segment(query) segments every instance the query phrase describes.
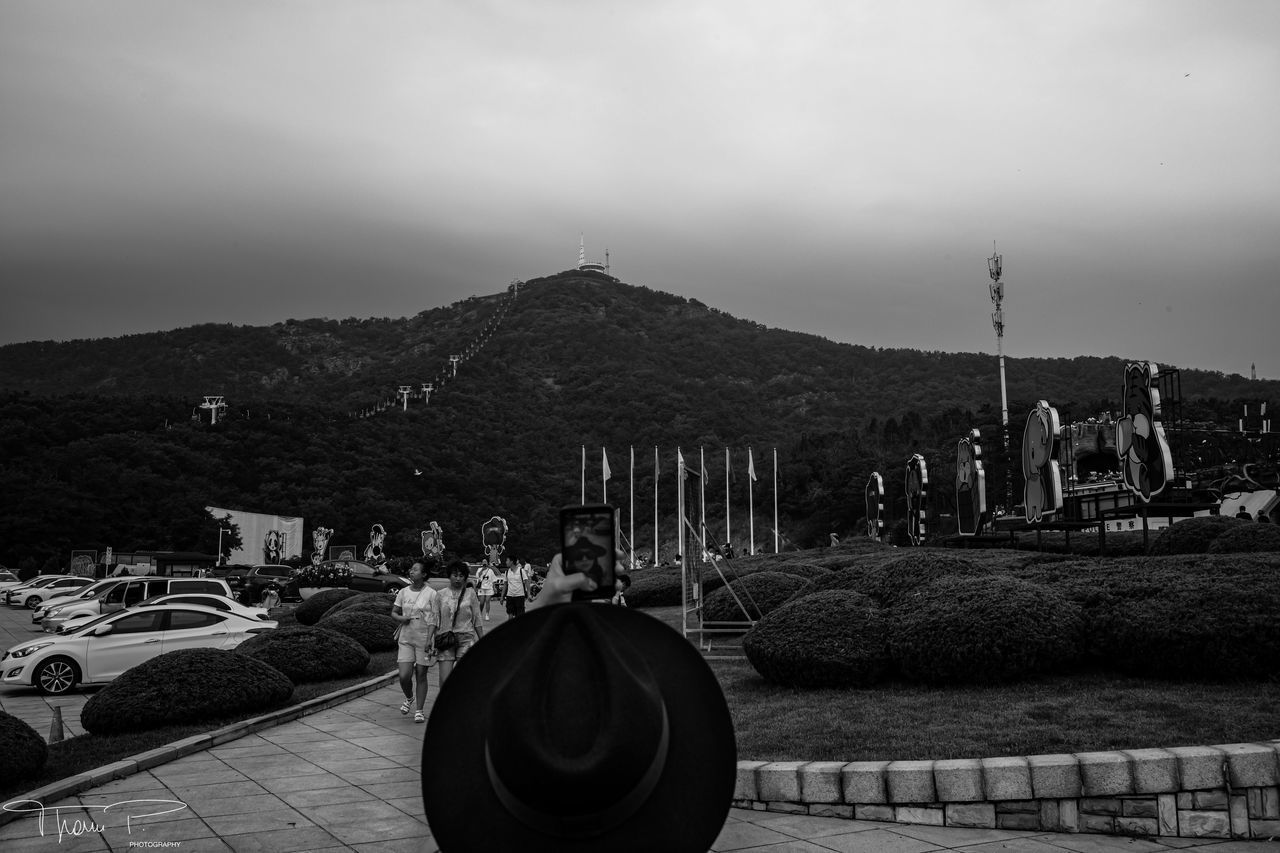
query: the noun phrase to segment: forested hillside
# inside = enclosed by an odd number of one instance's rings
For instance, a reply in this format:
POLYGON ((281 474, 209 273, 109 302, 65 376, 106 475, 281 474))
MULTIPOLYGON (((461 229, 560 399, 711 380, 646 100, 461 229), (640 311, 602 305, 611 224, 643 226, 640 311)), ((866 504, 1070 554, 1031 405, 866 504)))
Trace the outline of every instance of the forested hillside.
MULTIPOLYGON (((494 513, 507 517, 514 552, 549 555, 556 507, 578 500, 581 446, 589 449, 588 499, 599 499, 600 447, 608 446, 614 474, 609 497, 626 507, 627 448, 637 447, 637 545, 652 547, 653 446, 661 447, 661 539, 674 545, 674 449, 707 447, 709 522, 723 535, 724 446, 734 448, 734 542, 746 542, 746 446, 756 449, 757 544, 767 539, 772 504, 770 448, 778 447, 781 529, 798 545, 853 531, 867 474, 879 468, 892 490, 910 453, 924 452, 939 483, 949 478, 955 439, 975 425, 987 436, 992 476, 1000 478, 998 374, 993 356, 867 348, 759 326, 683 298, 576 271, 527 282, 513 300, 508 292, 471 299, 399 320, 293 320, 265 328, 206 326, 106 340, 10 345, 0 353, 0 562, 43 561, 76 548, 216 548, 216 526, 201 510, 206 503, 295 516, 336 529, 335 542, 364 543, 373 522, 387 527, 389 554, 417 554, 418 530, 437 519, 451 547, 478 554, 479 525, 494 513), (447 376, 449 354, 464 352, 501 314, 501 324, 429 401, 392 406, 366 419, 349 416, 394 398, 396 388, 447 376), (193 408, 206 393, 227 396, 227 419, 215 426, 191 420, 193 408)), ((1011 418, 1018 425, 1037 398, 1053 401, 1066 419, 1118 408, 1122 361, 1115 358, 1007 359, 1011 418)), ((1237 399, 1279 399, 1280 385, 1183 368, 1184 412, 1232 419, 1237 399)))

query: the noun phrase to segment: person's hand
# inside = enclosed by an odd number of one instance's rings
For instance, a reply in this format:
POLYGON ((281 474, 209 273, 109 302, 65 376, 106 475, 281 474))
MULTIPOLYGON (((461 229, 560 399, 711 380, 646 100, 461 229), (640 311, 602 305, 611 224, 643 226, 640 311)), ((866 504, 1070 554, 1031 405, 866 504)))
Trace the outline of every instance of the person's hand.
MULTIPOLYGON (((537 608, 571 601, 573 592, 577 590, 590 591, 595 589, 598 584, 587 575, 583 573, 564 574, 561 554, 556 553, 549 564, 548 572, 542 587, 536 599, 529 603, 527 610, 532 610, 537 608)), ((626 555, 619 551, 615 551, 615 565, 625 565, 626 555)))
POLYGON ((571 601, 573 592, 577 590, 588 591, 595 589, 596 583, 585 574, 575 573, 567 576, 563 573, 561 556, 558 552, 550 562, 548 572, 539 595, 527 606, 529 611, 542 607, 571 601))

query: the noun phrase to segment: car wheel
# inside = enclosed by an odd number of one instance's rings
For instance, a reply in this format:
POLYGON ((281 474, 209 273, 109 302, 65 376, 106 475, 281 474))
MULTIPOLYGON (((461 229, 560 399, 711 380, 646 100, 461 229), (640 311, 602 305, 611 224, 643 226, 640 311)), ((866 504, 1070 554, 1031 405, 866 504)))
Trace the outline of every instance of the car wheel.
POLYGON ((34 676, 33 684, 41 692, 48 695, 59 695, 69 692, 78 683, 80 676, 78 668, 72 660, 60 657, 54 657, 44 662, 38 667, 34 676))
POLYGON ((34 609, 40 606, 43 600, 40 595, 30 595, 25 602, 25 606, 29 609, 34 609))

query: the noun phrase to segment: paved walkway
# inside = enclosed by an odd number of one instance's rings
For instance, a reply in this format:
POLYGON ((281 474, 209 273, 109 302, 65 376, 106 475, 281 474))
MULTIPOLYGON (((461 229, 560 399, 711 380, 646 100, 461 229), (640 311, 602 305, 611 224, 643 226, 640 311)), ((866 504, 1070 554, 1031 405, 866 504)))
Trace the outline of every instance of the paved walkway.
MULTIPOLYGON (((400 689, 393 684, 348 703, 166 764, 56 803, 46 803, 43 824, 35 812, 0 828, 0 848, 4 853, 161 850, 288 853, 292 851, 413 851, 423 853, 436 850, 422 810, 419 776, 421 740, 425 727, 398 713, 400 689), (169 802, 128 803, 140 799, 169 802)), ((929 827, 799 816, 734 809, 712 849, 718 853, 753 851, 760 853, 924 853, 941 850, 1023 853, 1154 853, 1172 848, 1196 848, 1218 853, 1280 853, 1280 842, 1231 842, 1170 839, 1158 841, 1102 836, 929 827)), ((431 697, 436 693, 433 670, 431 697)))

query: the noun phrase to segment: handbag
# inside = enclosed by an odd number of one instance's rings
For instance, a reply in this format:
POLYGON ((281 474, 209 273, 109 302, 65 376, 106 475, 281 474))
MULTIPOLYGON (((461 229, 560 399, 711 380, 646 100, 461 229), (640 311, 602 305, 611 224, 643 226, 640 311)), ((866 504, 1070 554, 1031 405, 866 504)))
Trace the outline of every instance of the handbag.
POLYGON ((453 629, 456 625, 457 615, 461 607, 466 594, 465 588, 456 603, 451 626, 451 630, 439 633, 434 637, 434 648, 438 651, 445 651, 456 648, 458 644, 458 640, 457 635, 453 629))

